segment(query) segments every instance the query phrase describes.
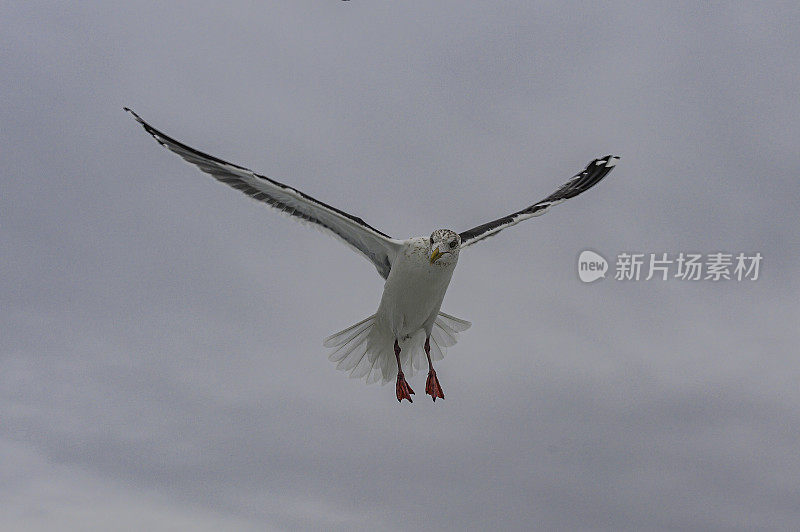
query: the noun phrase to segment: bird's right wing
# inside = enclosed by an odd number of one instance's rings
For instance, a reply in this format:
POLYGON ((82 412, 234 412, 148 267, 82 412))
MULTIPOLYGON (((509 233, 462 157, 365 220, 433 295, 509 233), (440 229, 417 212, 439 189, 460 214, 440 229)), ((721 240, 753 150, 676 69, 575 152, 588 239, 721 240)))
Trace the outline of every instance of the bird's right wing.
POLYGON ((308 195, 279 182, 242 167, 196 150, 166 135, 150 125, 131 109, 125 108, 157 142, 218 180, 297 219, 310 222, 336 237, 355 250, 362 254, 372 262, 381 276, 387 278, 393 262, 402 243, 375 229, 361 219, 319 201, 308 195))
POLYGON ((591 161, 583 171, 577 174, 558 189, 546 198, 522 210, 471 229, 460 234, 462 248, 473 244, 495 234, 524 220, 544 214, 550 207, 582 193, 601 181, 613 168, 619 160, 618 156, 606 155, 608 156, 591 161))

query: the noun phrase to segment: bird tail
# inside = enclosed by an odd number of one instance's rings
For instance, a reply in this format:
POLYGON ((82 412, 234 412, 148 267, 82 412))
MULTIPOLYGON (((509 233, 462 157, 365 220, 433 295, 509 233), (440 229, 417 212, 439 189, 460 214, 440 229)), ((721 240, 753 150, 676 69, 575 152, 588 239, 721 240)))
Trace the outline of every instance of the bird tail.
MULTIPOLYGON (((397 368, 393 349, 394 339, 391 333, 375 326, 375 314, 345 329, 326 338, 322 344, 326 347, 335 349, 328 355, 331 361, 337 363, 337 369, 350 372, 351 378, 366 378, 367 385, 380 380, 385 384, 397 376, 397 368)), ((439 311, 434 323, 430 343, 432 360, 442 360, 448 347, 456 344, 458 333, 470 328, 471 323, 439 311)), ((410 378, 416 370, 421 369, 426 361, 424 350, 424 331, 420 330, 417 334, 406 340, 401 342, 401 363, 410 378)))

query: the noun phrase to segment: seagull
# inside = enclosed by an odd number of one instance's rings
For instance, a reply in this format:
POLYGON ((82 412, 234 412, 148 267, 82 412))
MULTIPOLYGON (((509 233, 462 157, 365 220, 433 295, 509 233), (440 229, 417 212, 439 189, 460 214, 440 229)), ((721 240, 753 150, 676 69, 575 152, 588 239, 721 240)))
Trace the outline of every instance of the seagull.
POLYGON ((434 400, 445 397, 432 362, 443 359, 446 348, 456 343, 458 334, 471 326, 470 322, 442 312, 441 307, 461 250, 525 220, 542 215, 551 207, 580 194, 597 184, 614 168, 620 157, 609 155, 596 159, 546 198, 519 211, 459 233, 449 229, 436 229, 429 237, 421 236, 401 240, 393 238, 369 225, 364 220, 322 202, 296 189, 248 169, 199 151, 168 136, 146 122, 132 110, 123 108, 161 145, 216 179, 301 221, 307 222, 334 236, 368 259, 385 281, 383 294, 375 314, 325 339, 322 345, 333 350, 328 357, 339 370, 349 371, 352 378, 365 378, 368 384, 380 381, 384 384, 394 380, 397 400, 413 402, 414 392, 407 382, 403 368, 411 375, 422 367, 424 352, 428 369, 425 392, 434 400))

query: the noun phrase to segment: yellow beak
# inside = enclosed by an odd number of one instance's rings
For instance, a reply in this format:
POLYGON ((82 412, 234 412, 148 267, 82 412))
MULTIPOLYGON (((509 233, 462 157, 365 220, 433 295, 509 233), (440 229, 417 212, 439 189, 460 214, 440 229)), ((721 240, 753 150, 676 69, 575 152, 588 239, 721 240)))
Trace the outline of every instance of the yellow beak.
POLYGON ((437 246, 436 250, 435 248, 432 254, 431 253, 430 262, 431 264, 435 263, 442 254, 437 246))

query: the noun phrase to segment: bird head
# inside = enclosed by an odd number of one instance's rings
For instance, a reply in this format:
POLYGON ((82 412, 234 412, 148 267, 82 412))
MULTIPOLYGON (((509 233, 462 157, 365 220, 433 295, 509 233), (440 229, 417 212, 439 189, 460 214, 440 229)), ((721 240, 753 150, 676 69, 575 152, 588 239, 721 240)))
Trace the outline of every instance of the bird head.
POLYGON ((459 235, 453 231, 448 229, 439 229, 432 233, 429 240, 430 248, 430 264, 445 265, 453 264, 457 263, 461 243, 459 235))

